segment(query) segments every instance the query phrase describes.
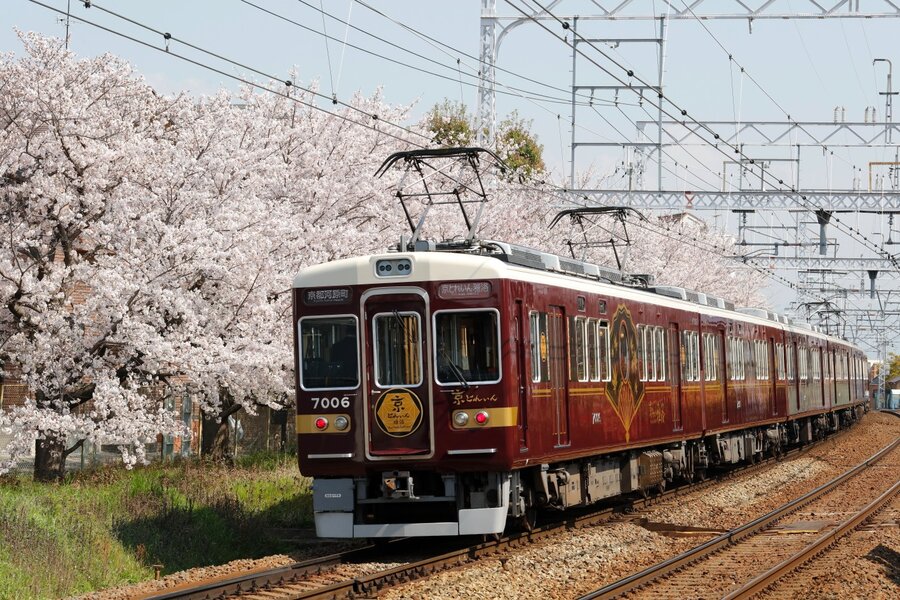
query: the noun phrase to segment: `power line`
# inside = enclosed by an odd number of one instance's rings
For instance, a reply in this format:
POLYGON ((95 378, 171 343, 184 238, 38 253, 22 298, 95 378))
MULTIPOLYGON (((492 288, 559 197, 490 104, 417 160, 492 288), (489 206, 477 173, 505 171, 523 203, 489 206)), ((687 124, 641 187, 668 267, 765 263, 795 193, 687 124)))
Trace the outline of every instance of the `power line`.
MULTIPOLYGON (((468 81, 464 82, 453 77, 439 73, 399 60, 352 43, 347 42, 275 12, 248 0, 239 0, 251 7, 304 30, 323 37, 327 40, 339 42, 358 51, 418 72, 463 85, 477 88, 479 84, 468 81)), ((421 59, 452 71, 455 68, 398 45, 360 29, 319 8, 298 0, 303 4, 321 13, 323 20, 327 16, 353 29, 357 29, 378 40, 415 56, 421 59)), ((523 89, 503 86, 520 93, 504 92, 502 93, 519 97, 526 97, 535 101, 562 104, 570 104, 569 100, 523 89)), ((468 72, 466 77, 472 77, 468 72)))
MULTIPOLYGON (((428 42, 431 46, 458 61, 458 56, 463 56, 479 64, 478 68, 466 65, 479 76, 483 68, 490 65, 476 56, 469 54, 397 20, 362 0, 353 0, 354 2, 407 31, 419 38, 428 42), (446 50, 451 51, 455 56, 446 50)), ((505 68, 494 65, 496 70, 526 81, 563 93, 570 94, 571 90, 564 89, 521 74, 505 68)), ((436 64, 442 64, 382 38, 348 23, 326 12, 331 18, 343 24, 378 40, 436 64)), ((508 89, 518 90, 494 79, 492 83, 508 89)), ((314 10, 319 10, 304 0, 296 0, 302 4, 314 10)), ((614 101, 593 100, 612 105, 614 101)), ((591 100, 586 94, 576 94, 586 99, 591 100)), ((570 104, 570 100, 565 100, 566 104, 570 104)), ((587 103, 577 103, 582 106, 587 103)))
MULTIPOLYGON (((343 106, 352 111, 362 114, 375 121, 380 121, 407 133, 431 141, 428 136, 398 124, 382 119, 376 114, 371 114, 357 107, 312 89, 301 86, 289 80, 284 80, 258 69, 228 58, 161 31, 135 20, 100 6, 90 0, 84 0, 85 8, 95 8, 160 36, 164 39, 166 46, 162 48, 78 16, 71 16, 85 23, 153 49, 173 56, 219 74, 254 87, 276 93, 263 85, 229 73, 191 58, 173 52, 168 46, 171 40, 207 55, 274 81, 284 81, 286 87, 294 87, 317 97, 328 100, 333 104, 343 106)), ((388 135, 404 142, 411 143, 411 141, 363 124, 309 103, 305 103, 286 94, 279 94, 312 108, 388 135)), ((33 3, 58 13, 63 12, 37 0, 27 0, 33 3)))
MULTIPOLYGON (((633 70, 625 68, 601 49, 578 33, 573 31, 573 36, 578 36, 602 56, 624 71, 629 78, 634 78, 643 85, 651 89, 656 89, 659 100, 658 104, 648 97, 647 102, 658 109, 670 118, 677 120, 689 119, 700 128, 712 135, 714 139, 720 140, 721 136, 707 125, 688 115, 687 110, 680 107, 670 99, 663 96, 662 91, 657 87, 651 85, 635 74, 633 70), (663 107, 663 100, 668 101, 675 109, 680 111, 682 119, 678 119, 663 107)), ((861 232, 832 215, 835 228, 842 229, 865 246, 884 256, 900 269, 895 257, 872 242, 861 232)), ((557 39, 567 44, 566 40, 553 32, 545 25, 510 0, 504 1, 525 16, 536 23, 557 39)), ((616 75, 611 71, 576 48, 573 41, 573 49, 584 57, 602 71, 610 76, 621 84, 626 86, 626 81, 616 75)), ((794 188, 790 188, 790 193, 794 195, 794 201, 812 211, 819 210, 809 202, 801 192, 797 200, 797 192, 794 188)), ((537 5, 541 10, 559 23, 564 29, 569 30, 570 25, 553 14, 536 0, 530 0, 533 4, 537 5)), ((750 164, 755 164, 755 160, 743 153, 740 148, 727 142, 721 142, 726 146, 732 149, 734 153, 748 160, 750 164)), ((716 144, 705 140, 712 148, 723 155, 728 156, 726 152, 716 144)), ((788 188, 784 187, 784 182, 778 178, 777 183, 786 193, 788 188)), ((773 180, 770 174, 769 179, 773 180)))

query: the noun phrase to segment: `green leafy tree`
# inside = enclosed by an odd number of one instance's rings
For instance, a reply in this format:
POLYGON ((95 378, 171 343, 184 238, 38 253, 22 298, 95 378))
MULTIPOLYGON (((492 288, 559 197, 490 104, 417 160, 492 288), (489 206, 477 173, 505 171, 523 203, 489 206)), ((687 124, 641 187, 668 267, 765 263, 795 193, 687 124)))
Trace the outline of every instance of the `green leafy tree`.
MULTIPOLYGON (((543 148, 531 130, 532 122, 521 118, 515 111, 500 123, 497 134, 495 148, 497 153, 520 179, 529 179, 544 171, 543 148)), ((448 99, 432 108, 425 117, 423 123, 424 129, 430 133, 434 142, 443 147, 460 147, 469 146, 474 143, 477 128, 465 105, 448 99)))
POLYGON ((892 353, 888 360, 888 368, 887 379, 891 380, 899 376, 900 376, 900 355, 892 353))
POLYGON ((497 137, 497 149, 499 154, 521 179, 530 179, 545 170, 545 165, 543 159, 543 146, 537 142, 537 138, 531 131, 532 122, 520 117, 515 111, 500 124, 497 137))
POLYGON ((463 147, 471 145, 475 137, 475 129, 470 116, 464 104, 446 100, 440 104, 436 104, 426 116, 424 122, 425 129, 432 134, 434 142, 443 147, 463 147))

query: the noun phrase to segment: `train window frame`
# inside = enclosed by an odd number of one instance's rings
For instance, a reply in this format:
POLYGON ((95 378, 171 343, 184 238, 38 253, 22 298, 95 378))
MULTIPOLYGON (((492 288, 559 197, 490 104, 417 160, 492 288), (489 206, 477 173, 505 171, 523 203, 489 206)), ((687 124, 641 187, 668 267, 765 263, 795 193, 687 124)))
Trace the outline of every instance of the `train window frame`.
POLYGON ((768 355, 769 357, 769 344, 768 340, 754 340, 755 347, 756 379, 762 381, 768 381, 770 378, 770 373, 768 355))
POLYGON ((635 338, 637 363, 639 380, 643 382, 647 381, 647 373, 644 343, 645 333, 644 335, 645 325, 641 324, 637 324, 635 327, 635 338))
POLYGON ((533 383, 545 383, 550 381, 549 364, 549 354, 545 357, 541 357, 541 340, 543 335, 544 344, 548 344, 547 335, 547 313, 532 309, 529 313, 529 329, 532 371, 531 379, 533 383), (542 366, 545 362, 547 365, 546 373, 542 366))
POLYGON ((809 362, 808 349, 806 346, 800 345, 798 348, 798 379, 801 381, 808 381, 809 362))
POLYGON ((747 377, 747 361, 749 358, 749 341, 736 336, 730 336, 729 341, 731 373, 731 381, 745 381, 747 377))
POLYGON ((611 351, 610 330, 609 323, 603 320, 599 320, 598 325, 598 348, 600 352, 600 381, 605 382, 611 381, 612 374, 611 363, 611 351))
POLYGON ((597 318, 588 318, 587 323, 586 338, 588 357, 588 363, 587 367, 589 381, 594 382, 601 382, 600 343, 600 338, 597 318))
POLYGON ((693 382, 700 381, 700 363, 699 334, 696 330, 682 330, 682 335, 681 348, 684 359, 682 366, 682 377, 683 381, 689 381, 693 382))
POLYGON ((817 381, 821 380, 821 350, 817 347, 813 347, 811 350, 811 368, 812 380, 817 381))
POLYGON ((718 337, 712 333, 703 333, 702 338, 704 353, 704 365, 705 369, 704 376, 704 381, 718 381, 718 359, 719 355, 718 346, 718 337))
POLYGON ((361 352, 359 319, 358 316, 350 313, 343 313, 339 314, 317 315, 308 315, 299 318, 297 322, 298 346, 297 358, 298 378, 301 390, 306 391, 341 390, 358 390, 362 382, 361 380, 360 357, 361 352), (352 386, 339 386, 309 387, 304 384, 306 370, 303 365, 303 331, 302 327, 304 322, 317 320, 321 321, 328 320, 336 320, 338 319, 348 319, 352 321, 356 332, 356 385, 352 386))
POLYGON ((434 373, 434 381, 440 386, 456 386, 472 384, 485 385, 499 383, 502 379, 502 364, 500 347, 501 343, 500 314, 496 308, 470 308, 466 309, 445 309, 437 310, 432 313, 432 328, 434 341, 432 350, 434 373), (492 313, 494 320, 493 328, 494 335, 493 358, 497 366, 497 379, 466 379, 466 381, 440 381, 440 370, 439 341, 440 329, 438 325, 438 317, 448 313, 456 314, 463 313, 480 313, 492 313))
POLYGON ((582 316, 570 317, 569 355, 570 367, 570 381, 577 382, 588 382, 587 350, 587 334, 586 330, 587 324, 587 318, 582 316))
POLYGON ((654 347, 656 354, 655 358, 657 379, 655 380, 662 382, 666 381, 666 361, 667 353, 665 329, 662 327, 658 326, 654 328, 656 341, 654 347))
POLYGON ((371 319, 372 335, 372 352, 373 356, 372 375, 375 386, 382 389, 398 388, 416 388, 422 385, 424 381, 424 371, 425 363, 423 353, 423 341, 422 318, 420 313, 416 311, 393 311, 391 312, 382 312, 374 314, 371 319), (379 380, 379 372, 381 364, 378 347, 379 343, 377 324, 380 318, 395 318, 399 317, 414 316, 417 322, 417 342, 418 380, 413 383, 384 383, 379 380))

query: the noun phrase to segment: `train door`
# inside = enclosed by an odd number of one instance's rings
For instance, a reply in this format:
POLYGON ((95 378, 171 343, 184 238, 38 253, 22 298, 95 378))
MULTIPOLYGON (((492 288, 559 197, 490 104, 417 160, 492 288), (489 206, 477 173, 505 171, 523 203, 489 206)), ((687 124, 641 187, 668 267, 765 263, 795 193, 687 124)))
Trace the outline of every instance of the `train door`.
POLYGON ((776 346, 774 337, 770 337, 767 344, 768 348, 768 370, 770 387, 767 393, 769 398, 769 414, 773 416, 777 414, 777 388, 778 374, 776 368, 776 361, 775 356, 776 346))
POLYGON ((671 397, 673 421, 673 430, 680 430, 683 428, 682 421, 682 399, 683 395, 682 384, 682 342, 677 323, 670 323, 669 330, 669 369, 672 384, 671 391, 671 397))
POLYGON ((429 363, 430 331, 426 293, 414 288, 392 288, 370 291, 363 295, 364 365, 367 405, 365 424, 368 444, 367 455, 371 460, 384 460, 401 458, 427 458, 433 454, 433 423, 429 363))
POLYGON ((800 412, 801 402, 801 394, 799 380, 798 346, 796 341, 792 340, 787 344, 788 352, 787 361, 788 399, 788 414, 800 412), (794 407, 792 412, 791 406, 794 407))
POLYGON ((717 353, 718 366, 717 371, 720 383, 721 395, 720 399, 721 405, 721 422, 726 424, 729 420, 728 407, 728 388, 729 374, 726 367, 726 353, 728 349, 726 345, 726 335, 724 330, 719 330, 717 334, 717 339, 719 351, 717 353))
POLYGON ((568 397, 567 388, 568 374, 566 366, 567 347, 565 325, 566 321, 563 307, 555 306, 550 306, 548 313, 549 358, 551 401, 554 411, 555 446, 565 446, 570 444, 569 431, 568 397))
POLYGON ((524 336, 526 318, 522 299, 516 299, 515 304, 515 314, 513 347, 515 351, 516 361, 516 381, 518 401, 518 425, 520 450, 524 451, 528 448, 527 434, 528 430, 527 407, 527 401, 528 377, 525 363, 527 355, 524 336))
POLYGON ((826 348, 823 352, 823 374, 825 394, 824 402, 825 406, 833 406, 836 402, 835 396, 834 365, 834 351, 830 348, 826 348))

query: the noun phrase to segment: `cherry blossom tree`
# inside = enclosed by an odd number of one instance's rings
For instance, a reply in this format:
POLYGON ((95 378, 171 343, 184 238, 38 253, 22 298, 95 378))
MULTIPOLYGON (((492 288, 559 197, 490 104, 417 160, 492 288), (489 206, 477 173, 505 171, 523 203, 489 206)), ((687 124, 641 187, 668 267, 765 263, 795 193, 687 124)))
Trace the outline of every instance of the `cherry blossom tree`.
POLYGON ((360 111, 348 109, 341 120, 310 108, 311 98, 243 92, 239 99, 224 92, 210 99, 161 98, 113 56, 78 61, 54 41, 24 34, 26 59, 2 58, 0 102, 3 244, 0 248, 0 358, 7 374, 15 368, 31 392, 25 405, 0 416, 0 426, 15 436, 8 449, 15 457, 36 442, 35 476, 42 479, 61 476, 66 455, 85 441, 119 444, 127 464, 143 459, 143 446, 160 434, 184 433, 172 416, 160 409, 160 398, 189 391, 221 427, 229 415, 244 408, 252 413, 257 405, 284 406, 290 387, 289 287, 292 275, 304 265, 383 246, 380 236, 390 218, 381 208, 389 194, 370 176, 379 157, 395 150, 401 142, 375 127, 355 127, 353 120, 372 125, 371 114, 398 120, 404 110, 384 106, 379 97, 353 99, 360 111))
MULTIPOLYGON (((161 400, 189 392, 213 426, 209 450, 224 451, 227 417, 263 406, 280 408, 292 401, 291 280, 302 268, 342 257, 382 251, 409 231, 394 192, 395 179, 373 177, 378 165, 391 153, 428 143, 431 136, 395 127, 409 119, 409 107, 386 105, 380 93, 353 96, 348 106, 317 111, 313 92, 271 81, 275 94, 250 88, 203 98, 159 96, 115 56, 78 60, 58 41, 21 33, 25 56, 0 56, 0 371, 20 377, 30 390, 25 405, 0 414, 0 428, 13 436, 7 449, 15 458, 36 447, 35 477, 46 480, 62 476, 66 455, 87 441, 119 445, 126 465, 145 460, 144 447, 159 434, 185 435, 181 423, 161 407, 161 400)), ((635 237, 624 268, 654 274, 658 281, 710 291, 736 301, 751 300, 762 284, 718 254, 679 244, 663 222, 635 237)), ((547 228, 559 203, 551 189, 496 177, 478 235, 566 254, 565 233, 547 228)), ((461 234, 458 215, 435 215, 426 234, 439 239, 461 234)), ((611 254, 595 249, 584 258, 610 265, 611 254)), ((729 245, 728 237, 707 230, 701 236, 729 245)))

